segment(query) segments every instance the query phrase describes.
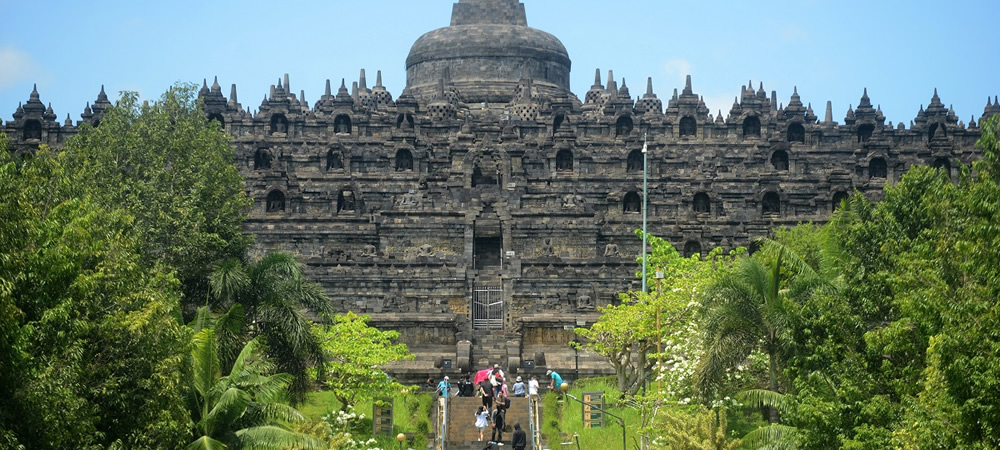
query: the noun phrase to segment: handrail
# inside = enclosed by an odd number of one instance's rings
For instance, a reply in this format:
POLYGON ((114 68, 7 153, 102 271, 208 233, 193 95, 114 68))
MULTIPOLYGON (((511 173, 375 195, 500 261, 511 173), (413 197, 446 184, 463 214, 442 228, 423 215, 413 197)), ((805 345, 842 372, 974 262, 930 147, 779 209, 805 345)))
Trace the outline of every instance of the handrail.
POLYGON ((531 396, 528 396, 529 420, 530 433, 532 437, 532 449, 539 450, 542 448, 541 441, 540 412, 538 407, 539 401, 531 396))
POLYGON ((445 445, 447 438, 447 425, 448 421, 447 414, 449 401, 450 399, 445 397, 441 397, 438 403, 439 413, 439 421, 438 426, 439 434, 438 438, 440 442, 439 450, 445 450, 445 445))

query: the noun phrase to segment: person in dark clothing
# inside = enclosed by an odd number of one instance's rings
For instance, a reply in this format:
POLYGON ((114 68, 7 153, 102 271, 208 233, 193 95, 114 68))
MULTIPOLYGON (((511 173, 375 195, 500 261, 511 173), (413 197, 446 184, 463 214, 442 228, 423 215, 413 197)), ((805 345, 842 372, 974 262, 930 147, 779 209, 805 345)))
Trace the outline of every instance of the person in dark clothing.
POLYGON ((480 383, 479 388, 483 406, 488 410, 492 409, 493 401, 492 390, 492 386, 485 380, 480 383))
POLYGON ((506 408, 502 408, 498 406, 494 412, 493 417, 493 431, 491 437, 491 442, 498 443, 502 441, 502 434, 504 429, 506 425, 505 420, 506 408))
POLYGON ((519 423, 514 424, 514 430, 512 438, 511 444, 514 450, 524 450, 527 445, 527 440, 526 433, 522 429, 519 423))
POLYGON ((470 397, 475 396, 474 387, 468 376, 464 376, 461 381, 458 382, 459 394, 457 394, 461 397, 470 397))

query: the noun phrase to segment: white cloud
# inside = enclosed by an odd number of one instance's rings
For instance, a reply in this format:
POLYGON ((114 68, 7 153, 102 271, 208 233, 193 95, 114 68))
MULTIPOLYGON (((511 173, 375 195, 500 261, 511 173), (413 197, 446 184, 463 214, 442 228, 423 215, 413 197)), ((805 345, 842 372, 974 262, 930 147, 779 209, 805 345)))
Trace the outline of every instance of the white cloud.
POLYGON ((679 88, 683 88, 686 80, 686 76, 692 74, 692 67, 691 63, 683 59, 673 59, 665 62, 662 67, 664 73, 670 78, 668 78, 671 84, 679 88))
POLYGON ((40 71, 38 66, 28 54, 11 47, 0 48, 0 89, 6 88, 24 80, 29 79, 37 75, 40 71))

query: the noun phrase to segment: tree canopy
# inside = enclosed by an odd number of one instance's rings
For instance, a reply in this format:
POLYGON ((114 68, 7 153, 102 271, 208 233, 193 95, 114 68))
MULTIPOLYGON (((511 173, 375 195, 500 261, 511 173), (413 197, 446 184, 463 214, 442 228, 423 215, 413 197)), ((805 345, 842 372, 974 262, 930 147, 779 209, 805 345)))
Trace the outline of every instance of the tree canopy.
POLYGON ((357 398, 378 398, 400 392, 406 387, 388 375, 383 369, 386 364, 398 361, 413 359, 405 344, 394 343, 400 335, 396 331, 381 331, 367 324, 368 317, 348 313, 334 317, 333 324, 313 327, 313 331, 322 348, 326 363, 319 377, 328 389, 332 391, 340 403, 343 411, 354 404, 357 398))
POLYGON ((180 392, 188 332, 179 324, 180 285, 168 270, 143 264, 138 237, 128 231, 135 221, 127 210, 103 206, 89 193, 78 193, 76 173, 67 167, 67 156, 41 149, 34 157, 16 161, 5 151, 0 151, 0 308, 0 393, 5 401, 0 413, 0 434, 11 446, 22 445, 28 448, 105 448, 116 443, 133 449, 178 445, 187 435, 187 417, 180 392))
POLYGON ((114 106, 107 109, 98 127, 83 125, 79 133, 67 141, 59 151, 75 181, 76 193, 89 193, 99 208, 124 209, 132 218, 127 230, 137 237, 138 250, 145 265, 160 264, 173 270, 180 281, 187 312, 193 313, 196 306, 204 304, 208 291, 206 269, 221 259, 244 256, 250 241, 241 228, 250 202, 244 192, 243 181, 234 163, 232 150, 227 137, 216 122, 207 120, 197 101, 197 90, 192 84, 174 86, 153 104, 141 103, 136 93, 124 92, 114 106))

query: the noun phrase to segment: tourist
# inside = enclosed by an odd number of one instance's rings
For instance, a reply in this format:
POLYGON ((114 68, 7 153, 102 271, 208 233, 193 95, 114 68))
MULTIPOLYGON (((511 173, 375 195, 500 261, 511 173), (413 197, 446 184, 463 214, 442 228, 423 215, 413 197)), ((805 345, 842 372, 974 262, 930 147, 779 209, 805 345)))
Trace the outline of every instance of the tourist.
POLYGON ((532 399, 537 400, 539 393, 539 383, 536 376, 532 376, 528 383, 528 394, 532 399))
POLYGON ((511 402, 509 398, 505 394, 501 393, 501 395, 495 398, 496 408, 502 408, 507 410, 511 407, 511 402))
POLYGON ((449 397, 450 391, 452 387, 449 381, 449 376, 444 376, 442 381, 437 385, 437 390, 439 397, 439 403, 441 408, 445 408, 449 397))
POLYGON ((514 450, 524 450, 527 445, 527 440, 526 433, 522 429, 519 423, 514 424, 514 432, 512 438, 511 444, 514 450))
POLYGON ((505 425, 505 421, 506 407, 501 407, 502 403, 498 400, 498 404, 493 414, 493 429, 491 437, 491 442, 498 443, 502 442, 502 435, 505 425))
POLYGON ((458 396, 463 397, 473 397, 475 394, 474 386, 470 380, 470 376, 466 375, 458 383, 458 396))
POLYGON ((499 364, 494 364, 493 369, 490 373, 489 379, 493 390, 493 395, 494 397, 498 396, 502 389, 501 387, 503 384, 505 377, 504 373, 500 368, 499 364))
POLYGON ((491 409, 493 404, 493 392, 492 387, 487 379, 480 382, 478 389, 479 389, 479 393, 482 397, 482 405, 488 409, 491 409))
POLYGON ((513 389, 514 397, 525 397, 526 392, 526 388, 525 384, 519 375, 513 385, 513 389))
POLYGON ((476 414, 475 415, 476 419, 475 424, 479 431, 479 441, 484 441, 484 430, 489 424, 489 412, 484 406, 480 406, 476 414))
POLYGON ((550 388, 556 390, 561 389, 561 385, 563 384, 563 380, 561 376, 556 372, 552 370, 547 370, 546 375, 551 377, 550 388))

